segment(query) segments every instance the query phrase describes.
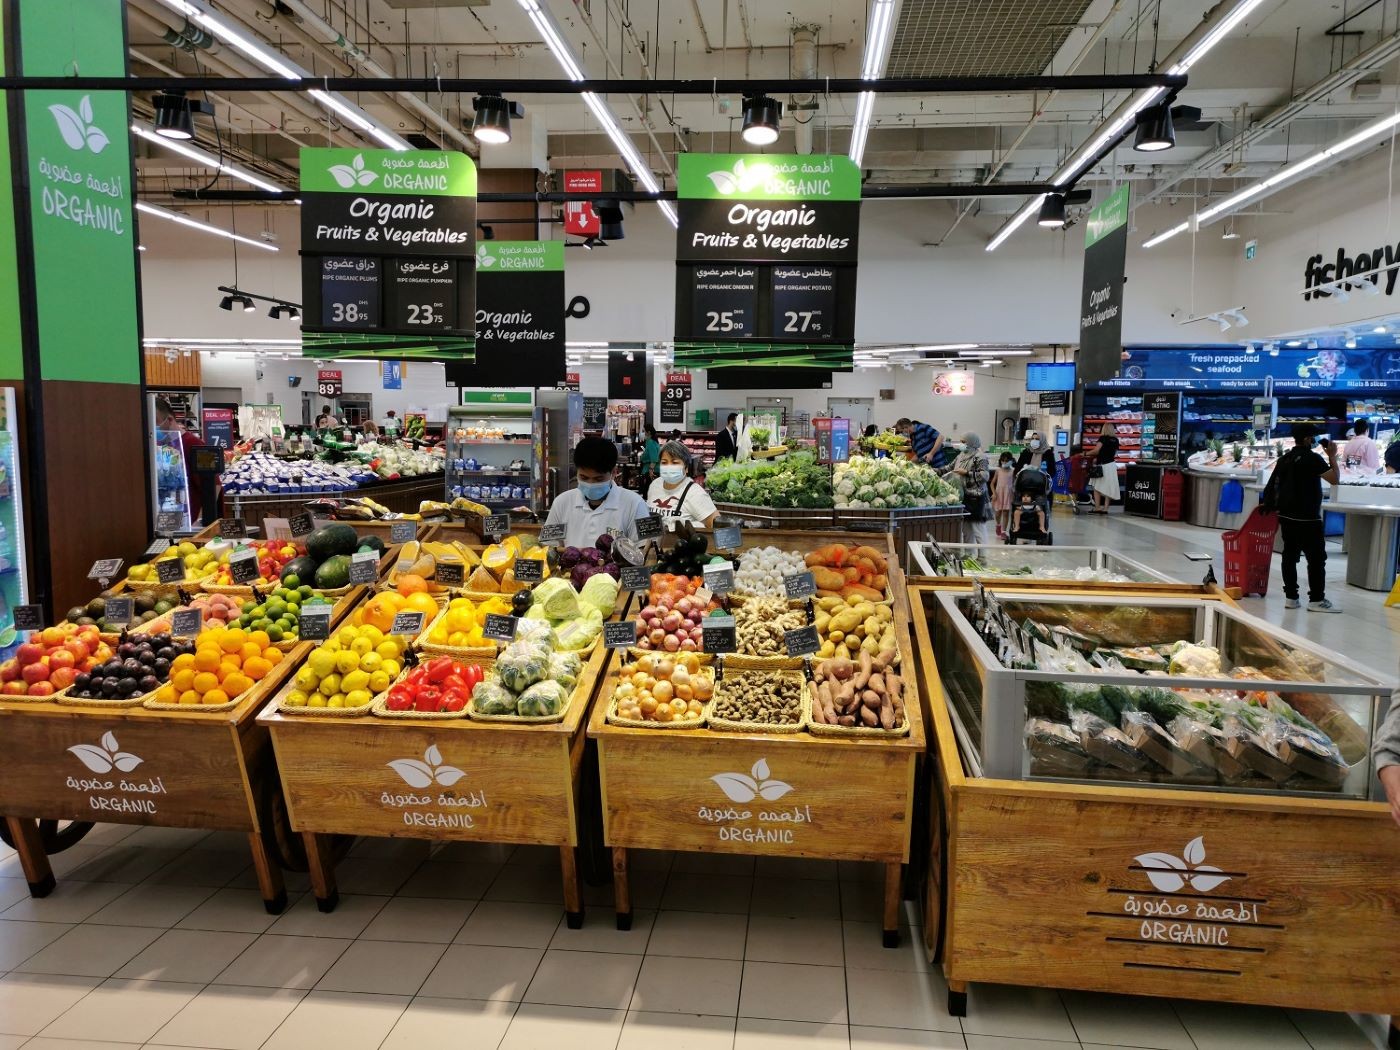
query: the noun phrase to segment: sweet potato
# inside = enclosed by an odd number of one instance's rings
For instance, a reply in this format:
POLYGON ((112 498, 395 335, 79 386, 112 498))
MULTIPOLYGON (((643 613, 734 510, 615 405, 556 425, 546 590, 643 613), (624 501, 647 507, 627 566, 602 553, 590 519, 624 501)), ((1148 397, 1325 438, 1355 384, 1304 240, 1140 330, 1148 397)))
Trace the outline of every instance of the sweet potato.
POLYGON ((860 710, 860 718, 864 725, 871 728, 879 727, 879 717, 875 710, 863 706, 860 710))
POLYGON ((896 725, 895 715, 892 702, 887 696, 885 701, 881 706, 879 713, 879 717, 881 725, 885 730, 893 730, 896 725))
POLYGON ((843 573, 824 566, 815 566, 811 569, 818 591, 838 591, 848 582, 843 573))
POLYGON ((804 558, 804 562, 809 568, 819 566, 838 568, 842 567, 849 556, 849 548, 842 544, 832 544, 809 553, 804 558))
POLYGON ((859 656, 859 668, 851 683, 855 690, 860 691, 865 689, 873 670, 872 659, 868 651, 861 649, 859 656))
POLYGON ((862 695, 861 699, 863 707, 873 710, 878 710, 883 702, 883 698, 876 692, 872 690, 866 690, 862 695))
POLYGON ((876 574, 867 582, 870 587, 883 595, 888 586, 888 577, 884 574, 876 574))
POLYGON ((883 601, 884 597, 883 592, 853 581, 842 588, 840 594, 848 601, 868 600, 875 602, 883 601))
POLYGON ((881 552, 871 547, 863 545, 855 548, 852 552, 854 556, 866 558, 871 561, 876 572, 881 573, 888 573, 887 560, 881 552))

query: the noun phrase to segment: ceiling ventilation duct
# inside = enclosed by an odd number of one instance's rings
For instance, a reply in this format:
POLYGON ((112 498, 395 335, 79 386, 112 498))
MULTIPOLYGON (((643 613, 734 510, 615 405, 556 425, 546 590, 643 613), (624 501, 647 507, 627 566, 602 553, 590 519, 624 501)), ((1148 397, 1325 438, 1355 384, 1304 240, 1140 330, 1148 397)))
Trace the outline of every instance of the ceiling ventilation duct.
MULTIPOLYGON (((799 25, 793 28, 791 36, 791 75, 795 78, 814 80, 818 77, 817 26, 799 25)), ((790 96, 788 111, 794 125, 795 153, 804 155, 813 153, 813 125, 817 109, 817 96, 812 94, 790 96)))

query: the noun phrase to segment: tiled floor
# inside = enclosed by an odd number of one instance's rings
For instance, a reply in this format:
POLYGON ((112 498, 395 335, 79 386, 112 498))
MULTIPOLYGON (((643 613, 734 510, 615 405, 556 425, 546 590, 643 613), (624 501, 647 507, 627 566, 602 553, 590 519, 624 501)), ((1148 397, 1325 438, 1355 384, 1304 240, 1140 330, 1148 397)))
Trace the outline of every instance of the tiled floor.
MULTIPOLYGON (((251 1050, 783 1050, 1106 1050, 1115 1046, 1161 1050, 1358 1050, 1383 1045, 1379 1019, 1365 1018, 1365 1030, 1343 1015, 988 986, 974 986, 965 1019, 948 1016, 943 978, 924 961, 917 909, 906 904, 904 942, 896 951, 880 946, 878 867, 689 854, 634 856, 635 926, 626 934, 614 930, 608 887, 588 887, 588 924, 577 932, 563 926, 555 850, 362 840, 340 869, 342 898, 334 914, 319 914, 301 876, 290 877, 290 906, 280 918, 264 914, 239 836, 101 825, 78 846, 54 859, 60 886, 47 900, 30 900, 13 855, 0 846, 0 1050, 136 1050, 142 1046, 251 1050)), ((1283 611, 1280 592, 1245 607, 1310 638, 1341 645, 1360 662, 1395 673, 1400 610, 1385 610, 1378 595, 1343 587, 1344 560, 1334 556, 1328 571, 1342 617, 1283 611)), ((1198 579, 1205 568, 1184 558, 1187 549, 1220 553, 1218 533, 1137 519, 1076 517, 1056 511, 1056 542, 1109 546, 1183 579, 1198 579)))

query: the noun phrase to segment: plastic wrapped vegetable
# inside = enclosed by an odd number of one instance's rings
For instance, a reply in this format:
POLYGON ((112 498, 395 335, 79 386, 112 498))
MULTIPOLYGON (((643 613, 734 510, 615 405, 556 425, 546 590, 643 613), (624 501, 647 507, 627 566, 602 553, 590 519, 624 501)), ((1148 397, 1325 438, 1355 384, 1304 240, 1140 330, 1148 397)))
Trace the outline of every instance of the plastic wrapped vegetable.
POLYGON ((589 577, 578 596, 581 602, 598 610, 604 616, 610 615, 615 607, 619 591, 618 580, 605 571, 589 577))
POLYGON ((555 577, 543 581, 535 587, 533 608, 542 610, 545 616, 552 620, 562 620, 576 617, 579 613, 578 594, 567 580, 555 577))
POLYGON ((548 673, 548 678, 553 681, 557 681, 568 690, 572 690, 576 684, 582 668, 582 658, 575 652, 555 652, 550 659, 548 673))
POLYGON ((550 652, 548 647, 532 641, 517 641, 505 647, 494 667, 502 685, 513 693, 522 693, 532 685, 544 679, 548 671, 550 652))
POLYGON ((1168 670, 1170 674, 1194 677, 1218 677, 1223 675, 1219 650, 1213 647, 1202 644, 1181 643, 1171 654, 1168 670))
POLYGON ((538 606, 532 606, 525 616, 520 619, 517 626, 515 641, 520 642, 529 642, 552 646, 554 642, 554 631, 552 625, 540 615, 540 610, 538 606))
POLYGON ((601 633, 603 621, 602 614, 595 608, 587 606, 578 618, 559 625, 555 630, 556 646, 559 650, 577 652, 588 648, 601 633))
POLYGON ((562 711, 568 699, 568 691, 557 681, 542 681, 533 685, 520 696, 516 711, 520 716, 537 717, 555 715, 562 711))
POLYGON ((493 715, 515 714, 517 707, 516 697, 498 681, 487 679, 477 684, 473 689, 472 702, 476 711, 482 714, 493 715))

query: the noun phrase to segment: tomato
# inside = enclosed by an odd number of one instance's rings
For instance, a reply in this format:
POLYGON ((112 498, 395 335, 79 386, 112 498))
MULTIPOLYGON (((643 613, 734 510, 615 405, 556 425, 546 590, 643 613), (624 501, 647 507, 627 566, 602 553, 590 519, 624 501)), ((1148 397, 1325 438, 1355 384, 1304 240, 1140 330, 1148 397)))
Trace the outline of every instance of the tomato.
POLYGON ((469 698, 469 693, 463 690, 454 688, 444 691, 441 701, 440 711, 455 712, 464 710, 469 698))
POLYGON ((385 704, 389 710, 398 711, 412 710, 414 706, 414 695, 412 689, 401 683, 390 690, 385 704))

